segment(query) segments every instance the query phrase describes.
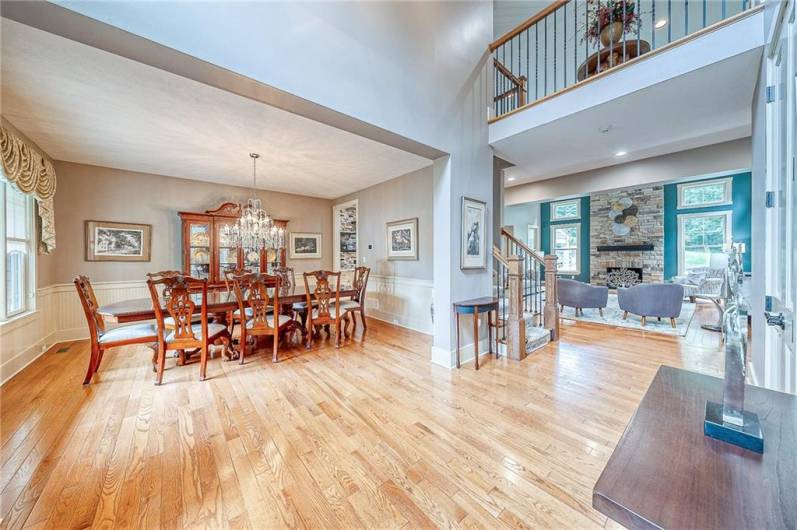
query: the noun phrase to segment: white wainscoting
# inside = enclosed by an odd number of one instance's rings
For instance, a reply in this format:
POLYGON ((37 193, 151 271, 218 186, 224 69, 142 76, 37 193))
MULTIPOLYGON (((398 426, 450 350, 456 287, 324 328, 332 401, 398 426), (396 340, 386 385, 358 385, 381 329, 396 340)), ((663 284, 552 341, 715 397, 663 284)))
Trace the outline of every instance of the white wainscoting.
MULTIPOLYGON (((37 310, 0 325, 0 384, 4 383, 56 343, 88 338, 88 328, 74 285, 70 283, 52 285, 37 290, 37 310)), ((433 297, 433 281, 371 275, 366 300, 366 313, 369 318, 374 318, 428 334, 432 334, 432 322, 430 310, 433 297)), ((150 296, 144 281, 122 281, 92 283, 99 303, 103 305, 133 298, 146 298, 150 296)))
MULTIPOLYGON (((387 322, 427 334, 433 334, 433 325, 431 309, 433 300, 433 282, 429 280, 423 280, 400 277, 382 276, 371 274, 369 279, 366 297, 366 315, 387 322)), ((448 312, 444 310, 443 315, 448 319, 448 312)))
MULTIPOLYGON (((13 320, 0 324, 0 343, 2 347, 0 354, 0 381, 5 382, 37 358, 55 343, 88 338, 88 328, 80 302, 73 284, 57 284, 37 289, 36 310, 13 320)), ((126 299, 150 297, 145 282, 141 281, 130 281, 126 282, 102 282, 93 284, 94 290, 100 304, 112 303, 126 299)))

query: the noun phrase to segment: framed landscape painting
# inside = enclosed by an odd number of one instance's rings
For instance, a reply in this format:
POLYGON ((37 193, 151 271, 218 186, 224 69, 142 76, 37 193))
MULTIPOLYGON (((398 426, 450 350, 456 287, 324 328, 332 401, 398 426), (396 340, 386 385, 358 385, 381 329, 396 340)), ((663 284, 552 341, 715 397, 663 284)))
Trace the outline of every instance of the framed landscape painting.
POLYGON ((321 233, 290 233, 290 259, 321 259, 321 233))
POLYGON ((89 220, 85 222, 86 252, 86 261, 151 261, 151 225, 147 224, 126 223, 89 220))
POLYGON ((388 260, 418 260, 418 218, 413 218, 386 223, 386 240, 387 256, 388 260))
POLYGON ((475 199, 463 197, 462 204, 461 266, 462 270, 477 269, 485 269, 487 265, 486 224, 486 203, 475 199))

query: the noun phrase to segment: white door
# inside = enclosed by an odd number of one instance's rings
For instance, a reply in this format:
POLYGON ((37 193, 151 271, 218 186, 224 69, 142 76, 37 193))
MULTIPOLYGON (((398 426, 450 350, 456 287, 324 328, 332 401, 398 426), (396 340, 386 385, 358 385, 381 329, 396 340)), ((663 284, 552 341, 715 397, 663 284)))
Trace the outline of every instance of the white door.
POLYGON ((767 260, 766 283, 768 327, 765 332, 766 348, 764 386, 791 393, 797 393, 797 370, 794 316, 797 308, 797 189, 795 178, 796 103, 795 88, 796 69, 794 3, 789 6, 779 33, 768 55, 767 73, 770 96, 767 108, 767 190, 771 193, 766 220, 766 243, 767 260))

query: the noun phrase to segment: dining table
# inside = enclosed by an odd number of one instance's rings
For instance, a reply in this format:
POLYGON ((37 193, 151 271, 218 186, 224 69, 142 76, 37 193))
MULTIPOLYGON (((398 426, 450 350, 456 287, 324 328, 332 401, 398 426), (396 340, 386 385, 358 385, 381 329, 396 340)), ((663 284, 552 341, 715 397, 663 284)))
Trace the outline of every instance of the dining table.
MULTIPOLYGON (((124 300, 100 306, 98 312, 106 323, 125 323, 155 319, 155 313, 151 297, 124 300)), ((222 315, 238 309, 238 302, 234 292, 222 287, 220 288, 209 288, 207 295, 207 311, 209 315, 222 315)), ((297 302, 303 302, 307 300, 305 287, 302 283, 288 287, 281 287, 279 291, 279 306, 290 305, 297 302)), ((357 290, 348 285, 342 285, 340 291, 340 299, 349 298, 357 295, 357 290)), ((192 295, 199 311, 201 302, 201 293, 198 292, 192 295)), ((315 300, 315 295, 311 288, 310 298, 315 300)), ((270 297, 274 295, 273 288, 268 290, 270 297)))

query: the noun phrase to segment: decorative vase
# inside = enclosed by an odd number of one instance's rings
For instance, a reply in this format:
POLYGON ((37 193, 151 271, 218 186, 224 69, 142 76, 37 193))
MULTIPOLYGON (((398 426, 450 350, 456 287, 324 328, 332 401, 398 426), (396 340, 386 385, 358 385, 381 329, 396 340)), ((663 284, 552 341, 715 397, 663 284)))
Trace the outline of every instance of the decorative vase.
POLYGON ((604 47, 608 47, 614 43, 620 41, 624 32, 623 23, 620 21, 614 21, 603 27, 600 32, 600 40, 604 47))

